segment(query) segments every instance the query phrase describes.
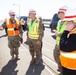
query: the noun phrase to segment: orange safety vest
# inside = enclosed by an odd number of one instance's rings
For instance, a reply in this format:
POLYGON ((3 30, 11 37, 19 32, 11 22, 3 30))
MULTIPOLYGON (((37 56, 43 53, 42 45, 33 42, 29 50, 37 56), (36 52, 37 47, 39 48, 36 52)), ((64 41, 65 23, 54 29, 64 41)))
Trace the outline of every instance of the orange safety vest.
POLYGON ((8 36, 12 36, 19 35, 19 30, 14 30, 14 28, 19 28, 19 22, 16 18, 16 23, 13 25, 10 20, 11 19, 6 19, 6 23, 7 27, 8 36))
MULTIPOLYGON (((71 52, 65 52, 61 50, 60 51, 60 57, 61 65, 66 68, 76 70, 76 50, 71 52)), ((70 34, 76 34, 76 28, 72 30, 68 35, 69 38, 70 34)))

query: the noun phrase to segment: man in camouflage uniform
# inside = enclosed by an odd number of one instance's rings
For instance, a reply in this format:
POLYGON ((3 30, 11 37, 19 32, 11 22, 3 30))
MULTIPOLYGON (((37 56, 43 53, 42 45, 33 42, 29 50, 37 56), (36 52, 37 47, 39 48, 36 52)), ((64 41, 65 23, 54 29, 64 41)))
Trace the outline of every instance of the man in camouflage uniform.
MULTIPOLYGON (((42 23, 43 29, 43 38, 44 36, 45 27, 41 16, 38 17, 42 23)), ((41 49, 40 53, 41 51, 40 58, 41 60, 42 58, 42 53, 43 41, 41 43, 41 49)))
POLYGON ((11 60, 18 59, 20 59, 18 57, 19 51, 18 53, 18 49, 20 46, 20 41, 22 43, 23 38, 22 40, 22 34, 21 25, 20 25, 18 20, 16 19, 15 18, 15 12, 11 11, 9 12, 10 18, 5 20, 5 21, 2 25, 1 27, 0 25, 0 30, 2 30, 7 27, 8 39, 8 46, 10 49, 10 53, 12 57, 11 60), (16 55, 16 57, 13 56, 16 55), (18 26, 17 27, 17 25, 18 25, 18 26))
POLYGON ((68 8, 67 6, 64 6, 60 8, 59 7, 58 16, 60 19, 58 22, 56 30, 52 30, 55 32, 56 39, 56 43, 55 48, 53 52, 54 58, 58 66, 57 72, 58 71, 60 71, 60 74, 58 75, 62 75, 62 70, 61 63, 59 58, 60 54, 60 46, 59 48, 60 44, 60 42, 59 44, 61 36, 65 29, 66 24, 65 20, 64 22, 63 20, 65 16, 65 14, 68 8))
POLYGON ((42 22, 38 19, 37 19, 35 15, 36 15, 36 11, 34 10, 30 10, 29 13, 29 17, 28 26, 28 30, 27 35, 28 33, 28 38, 29 50, 32 57, 32 59, 30 63, 31 64, 35 63, 34 62, 37 64, 41 63, 40 62, 40 53, 41 45, 43 34, 43 29, 42 22), (35 55, 36 54, 36 63, 34 58, 35 55))

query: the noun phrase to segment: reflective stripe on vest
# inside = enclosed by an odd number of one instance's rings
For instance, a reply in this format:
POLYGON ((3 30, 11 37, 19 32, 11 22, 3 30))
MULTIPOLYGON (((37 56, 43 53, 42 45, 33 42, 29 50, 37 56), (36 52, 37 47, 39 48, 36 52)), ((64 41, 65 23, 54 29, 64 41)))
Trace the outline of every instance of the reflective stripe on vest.
POLYGON ((19 28, 19 22, 16 18, 15 21, 16 19, 16 23, 13 25, 10 20, 11 19, 6 19, 7 30, 8 32, 8 36, 14 36, 19 34, 19 30, 14 30, 14 28, 19 28))
MULTIPOLYGON (((58 22, 57 28, 57 32, 58 31, 61 33, 63 33, 66 23, 67 22, 64 22, 60 30, 60 22, 58 22)), ((56 45, 59 45, 60 39, 60 37, 58 36, 56 36, 56 45)))
MULTIPOLYGON (((66 68, 76 70, 76 50, 71 52, 63 52, 61 49, 60 53, 60 57, 61 65, 66 68)), ((68 35, 69 38, 70 34, 74 34, 72 33, 76 34, 76 28, 72 30, 68 35)))
POLYGON ((38 39, 39 35, 35 34, 29 34, 31 33, 28 34, 29 38, 36 39, 38 39))
POLYGON ((66 68, 76 70, 76 50, 74 53, 64 52, 66 53, 62 52, 59 53, 61 53, 60 56, 61 65, 66 68))
POLYGON ((71 51, 71 53, 65 52, 60 52, 62 56, 63 56, 67 58, 69 58, 76 59, 76 52, 72 53, 71 51))
POLYGON ((39 35, 39 29, 38 31, 39 25, 39 19, 36 19, 31 26, 31 22, 33 21, 29 20, 28 25, 28 30, 29 28, 28 33, 28 37, 32 39, 38 39, 39 35))
POLYGON ((13 31, 15 29, 13 28, 8 28, 9 31, 13 31))

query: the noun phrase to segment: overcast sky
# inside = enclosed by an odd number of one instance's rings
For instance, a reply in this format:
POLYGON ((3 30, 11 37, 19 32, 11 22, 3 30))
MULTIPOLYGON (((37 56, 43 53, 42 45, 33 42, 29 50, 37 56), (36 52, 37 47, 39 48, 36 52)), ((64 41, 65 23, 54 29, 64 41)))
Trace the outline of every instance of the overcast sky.
POLYGON ((37 13, 37 16, 42 16, 44 18, 52 18, 53 14, 58 11, 59 8, 65 5, 66 5, 70 8, 76 8, 76 0, 1 0, 0 3, 0 19, 3 19, 7 17, 8 15, 9 10, 13 10, 17 13, 15 14, 19 14, 19 7, 17 5, 13 5, 13 4, 17 4, 20 5, 20 15, 26 15, 27 16, 30 9, 35 9, 37 13))

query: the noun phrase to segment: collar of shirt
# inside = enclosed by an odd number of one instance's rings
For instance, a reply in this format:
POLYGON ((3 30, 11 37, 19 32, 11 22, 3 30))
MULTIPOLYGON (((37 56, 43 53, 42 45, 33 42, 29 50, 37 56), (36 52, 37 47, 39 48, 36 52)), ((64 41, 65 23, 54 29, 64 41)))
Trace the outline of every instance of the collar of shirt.
POLYGON ((13 20, 10 19, 11 23, 14 24, 16 23, 16 20, 15 19, 13 20))

